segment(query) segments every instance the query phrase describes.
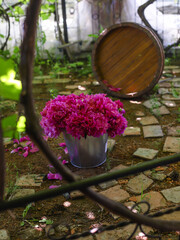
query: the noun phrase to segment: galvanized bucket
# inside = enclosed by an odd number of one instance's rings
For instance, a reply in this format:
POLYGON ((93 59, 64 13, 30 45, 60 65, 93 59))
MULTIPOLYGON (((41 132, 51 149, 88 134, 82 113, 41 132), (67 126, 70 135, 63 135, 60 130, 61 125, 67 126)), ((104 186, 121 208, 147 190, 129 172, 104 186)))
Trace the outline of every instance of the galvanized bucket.
POLYGON ((106 160, 107 150, 107 146, 108 134, 101 135, 100 137, 87 136, 86 138, 80 138, 80 140, 73 137, 65 132, 63 132, 64 139, 69 153, 71 164, 76 167, 81 168, 91 168, 99 166, 105 162, 106 160))

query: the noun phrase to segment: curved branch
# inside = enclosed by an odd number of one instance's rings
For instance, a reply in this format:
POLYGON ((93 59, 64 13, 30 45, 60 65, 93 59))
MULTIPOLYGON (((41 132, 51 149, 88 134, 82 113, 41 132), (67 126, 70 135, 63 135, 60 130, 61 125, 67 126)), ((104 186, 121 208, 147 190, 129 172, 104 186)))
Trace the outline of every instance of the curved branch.
MULTIPOLYGON (((68 168, 62 165, 51 151, 49 147, 42 137, 40 132, 40 128, 34 109, 32 91, 32 82, 33 62, 34 58, 35 38, 36 27, 41 1, 42 0, 31 0, 28 8, 27 15, 25 23, 25 33, 22 45, 21 52, 21 60, 20 69, 22 84, 23 88, 21 96, 21 101, 25 109, 25 113, 27 121, 27 132, 31 138, 39 147, 45 155, 47 159, 51 162, 56 169, 64 178, 70 182, 74 181, 79 178, 71 172, 68 168)), ((179 222, 175 221, 168 222, 170 221, 157 220, 138 214, 134 213, 121 204, 113 201, 87 188, 87 189, 81 191, 89 197, 100 204, 107 208, 111 211, 115 213, 123 216, 136 222, 140 224, 146 225, 162 230, 180 230, 180 226, 179 222)))
POLYGON ((180 43, 180 37, 176 42, 172 44, 167 46, 167 47, 164 48, 165 53, 167 53, 171 48, 179 45, 180 43))
POLYGON ((155 29, 153 29, 153 28, 147 20, 144 13, 145 9, 151 4, 155 2, 157 0, 148 0, 148 1, 139 7, 137 11, 139 16, 144 24, 155 32, 161 41, 162 42, 163 42, 161 38, 155 29))
POLYGON ((6 12, 2 6, 0 8, 0 13, 1 11, 0 16, 2 15, 7 22, 8 24, 8 33, 5 41, 1 48, 1 50, 4 50, 5 46, 6 47, 8 40, 10 36, 10 22, 8 14, 6 12))
POLYGON ((5 178, 5 163, 4 152, 3 139, 2 130, 1 121, 1 117, 0 120, 0 203, 3 199, 4 194, 5 178))
POLYGON ((22 206, 32 202, 35 202, 49 198, 55 197, 64 193, 73 191, 74 190, 83 189, 106 181, 136 174, 139 172, 145 171, 156 167, 174 163, 179 161, 180 157, 180 152, 179 154, 171 155, 167 157, 164 157, 160 159, 151 160, 146 162, 140 163, 140 164, 123 169, 111 172, 106 173, 99 175, 76 181, 69 184, 66 184, 58 188, 47 190, 40 191, 34 194, 23 197, 19 199, 15 199, 13 200, 0 202, 0 211, 1 211, 22 206))

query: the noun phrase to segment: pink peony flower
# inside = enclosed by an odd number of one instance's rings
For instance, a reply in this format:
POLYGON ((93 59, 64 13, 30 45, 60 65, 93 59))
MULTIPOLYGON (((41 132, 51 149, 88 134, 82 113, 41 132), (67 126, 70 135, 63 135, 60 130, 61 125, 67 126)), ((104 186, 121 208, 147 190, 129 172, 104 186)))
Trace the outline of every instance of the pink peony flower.
MULTIPOLYGON (((58 96, 54 99, 47 102, 45 107, 41 113, 42 116, 41 123, 40 123, 43 128, 46 135, 50 137, 58 137, 61 132, 65 131, 70 134, 76 138, 80 139, 81 137, 90 136, 98 137, 106 133, 112 137, 122 134, 127 126, 127 121, 123 115, 125 112, 123 108, 123 104, 119 100, 113 101, 104 94, 84 95, 83 93, 78 96, 78 95, 71 94, 67 96, 58 96)), ((62 143, 59 145, 64 147, 66 146, 62 143)))

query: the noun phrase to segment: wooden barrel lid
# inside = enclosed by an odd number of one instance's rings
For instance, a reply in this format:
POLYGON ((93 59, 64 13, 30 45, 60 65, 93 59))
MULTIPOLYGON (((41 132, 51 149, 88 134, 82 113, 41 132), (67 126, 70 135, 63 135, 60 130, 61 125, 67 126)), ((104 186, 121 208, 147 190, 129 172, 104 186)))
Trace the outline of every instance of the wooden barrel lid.
POLYGON ((98 39, 95 44, 92 55, 92 64, 94 73, 96 78, 107 92, 114 96, 122 98, 132 98, 140 96, 146 93, 153 88, 160 78, 164 67, 164 52, 162 44, 156 34, 150 29, 135 23, 123 23, 119 24, 116 24, 105 30, 103 32, 98 39))

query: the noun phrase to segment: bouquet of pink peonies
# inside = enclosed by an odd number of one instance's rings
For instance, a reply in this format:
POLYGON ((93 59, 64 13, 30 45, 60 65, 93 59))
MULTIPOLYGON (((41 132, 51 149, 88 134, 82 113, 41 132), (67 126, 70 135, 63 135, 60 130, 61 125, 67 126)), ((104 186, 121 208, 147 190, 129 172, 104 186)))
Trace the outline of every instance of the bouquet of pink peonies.
POLYGON ((64 131, 74 137, 79 139, 83 137, 89 136, 98 137, 106 133, 111 137, 122 134, 127 126, 127 121, 123 115, 125 112, 123 108, 123 104, 119 100, 113 101, 104 94, 84 95, 83 93, 79 95, 71 94, 67 96, 58 96, 54 99, 47 102, 45 107, 41 113, 42 117, 41 123, 40 123, 43 128, 46 135, 50 137, 58 137, 60 133, 64 131))

